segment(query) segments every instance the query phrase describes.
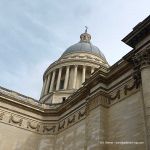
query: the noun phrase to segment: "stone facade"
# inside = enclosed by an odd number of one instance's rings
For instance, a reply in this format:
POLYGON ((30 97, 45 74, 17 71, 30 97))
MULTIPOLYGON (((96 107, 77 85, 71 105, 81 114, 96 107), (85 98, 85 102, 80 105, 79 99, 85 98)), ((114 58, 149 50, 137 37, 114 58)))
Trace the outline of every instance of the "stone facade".
MULTIPOLYGON (((77 57, 76 53, 63 54, 61 58, 49 67, 44 74, 43 81, 44 81, 40 101, 35 100, 31 98, 9 90, 2 87, 0 89, 0 149, 5 150, 150 150, 150 133, 149 129, 150 125, 150 119, 149 115, 150 111, 150 59, 150 16, 135 27, 132 32, 127 35, 123 40, 123 41, 134 49, 126 55, 112 66, 109 66, 103 57, 98 56, 82 51, 77 57), (68 77, 76 74, 76 79, 68 77), (62 88, 60 88, 60 83, 64 84, 62 88), (61 97, 65 97, 66 98, 62 101, 61 97), (95 68, 94 74, 92 68, 95 68)), ((88 43, 91 38, 87 31, 81 35, 81 40, 88 43)))

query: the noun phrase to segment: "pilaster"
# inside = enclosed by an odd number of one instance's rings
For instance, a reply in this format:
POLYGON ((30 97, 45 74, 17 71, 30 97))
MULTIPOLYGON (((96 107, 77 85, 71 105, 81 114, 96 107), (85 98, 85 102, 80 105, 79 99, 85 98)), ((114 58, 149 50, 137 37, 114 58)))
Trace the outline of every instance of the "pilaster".
POLYGON ((143 106, 144 115, 145 121, 145 140, 147 148, 147 150, 150 149, 150 128, 149 130, 150 122, 150 104, 150 47, 149 47, 144 50, 136 54, 135 55, 132 60, 133 60, 134 70, 133 76, 135 80, 136 84, 136 86, 139 86, 141 83, 141 87, 143 102, 142 100, 143 106))

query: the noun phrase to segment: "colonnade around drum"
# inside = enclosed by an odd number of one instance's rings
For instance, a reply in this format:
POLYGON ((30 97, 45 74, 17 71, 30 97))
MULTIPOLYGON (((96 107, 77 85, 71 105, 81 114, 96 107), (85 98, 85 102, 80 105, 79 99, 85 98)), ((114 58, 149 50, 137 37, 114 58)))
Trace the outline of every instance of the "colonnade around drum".
POLYGON ((49 74, 45 77, 42 91, 41 96, 41 97, 51 92, 55 91, 64 90, 77 89, 82 86, 82 83, 85 82, 86 79, 90 77, 90 76, 94 71, 96 68, 90 66, 82 65, 67 65, 69 66, 64 66, 56 69, 48 73, 49 74))

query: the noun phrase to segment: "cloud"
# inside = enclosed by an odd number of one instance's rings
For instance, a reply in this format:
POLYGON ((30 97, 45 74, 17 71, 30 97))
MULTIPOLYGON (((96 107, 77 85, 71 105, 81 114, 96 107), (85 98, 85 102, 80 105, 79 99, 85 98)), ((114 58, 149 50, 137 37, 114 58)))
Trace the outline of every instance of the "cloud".
POLYGON ((25 65, 17 70, 11 71, 8 70, 4 71, 0 74, 0 78, 1 80, 0 85, 5 87, 9 87, 9 89, 14 90, 16 91, 37 99, 39 99, 40 93, 41 93, 42 83, 42 77, 44 72, 49 65, 49 63, 52 63, 52 61, 44 61, 37 64, 36 64, 33 66, 29 66, 25 65))

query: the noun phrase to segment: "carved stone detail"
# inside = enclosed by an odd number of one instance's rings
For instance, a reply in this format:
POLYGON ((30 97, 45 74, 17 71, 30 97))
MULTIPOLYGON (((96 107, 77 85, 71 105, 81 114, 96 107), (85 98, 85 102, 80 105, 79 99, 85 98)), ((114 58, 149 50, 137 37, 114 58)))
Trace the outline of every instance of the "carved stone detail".
POLYGON ((85 108, 84 110, 79 111, 78 114, 78 118, 79 120, 85 116, 86 112, 85 108))
POLYGON ((0 115, 0 120, 3 120, 4 114, 4 112, 1 112, 0 115))
POLYGON ((133 90, 135 87, 137 89, 138 88, 135 81, 134 81, 132 85, 131 86, 127 85, 124 86, 124 94, 127 95, 127 92, 133 90))
POLYGON ((64 121, 59 123, 58 127, 58 131, 64 128, 65 126, 66 121, 64 119, 64 121))
POLYGON ((74 114, 72 118, 68 118, 67 126, 73 123, 74 121, 75 123, 75 116, 74 114))
POLYGON ((17 125, 21 126, 22 125, 23 119, 21 118, 17 118, 16 116, 16 118, 12 115, 11 114, 9 121, 9 123, 19 124, 17 125))
POLYGON ((120 90, 118 90, 115 96, 110 96, 112 95, 109 96, 110 100, 110 101, 118 99, 120 99, 120 90))
POLYGON ((43 133, 47 133, 45 132, 50 133, 54 133, 56 128, 56 126, 52 126, 44 125, 43 128, 43 133))
MULTIPOLYGON (((108 106, 109 102, 109 97, 107 96, 101 95, 93 98, 89 98, 91 99, 87 101, 86 112, 88 114, 90 113, 88 112, 95 108, 99 106, 99 105, 108 106)), ((105 95, 107 95, 106 92, 105 95)))
POLYGON ((40 128, 40 127, 39 123, 37 123, 27 122, 27 128, 30 128, 37 131, 38 132, 40 128))
POLYGON ((143 66, 150 65, 150 47, 149 47, 144 50, 136 54, 132 57, 132 63, 134 67, 133 70, 134 70, 133 73, 133 77, 135 81, 136 87, 137 88, 138 88, 141 82, 141 70, 140 70, 143 66))

